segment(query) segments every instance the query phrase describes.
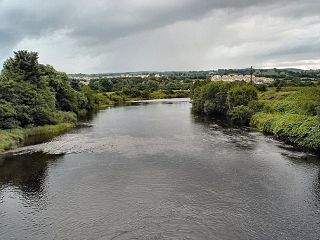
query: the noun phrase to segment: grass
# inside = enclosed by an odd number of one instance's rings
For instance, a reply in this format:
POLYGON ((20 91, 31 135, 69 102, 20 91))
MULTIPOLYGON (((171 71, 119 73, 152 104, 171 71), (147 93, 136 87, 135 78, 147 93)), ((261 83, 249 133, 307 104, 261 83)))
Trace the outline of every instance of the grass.
POLYGON ((254 105, 260 107, 253 116, 251 120, 251 125, 257 128, 265 133, 270 134, 281 140, 299 147, 313 151, 320 152, 320 121, 316 109, 320 102, 320 87, 293 87, 289 88, 284 88, 279 91, 271 89, 266 92, 261 94, 258 101, 254 105))
POLYGON ((14 129, 12 130, 1 130, 0 133, 0 152, 4 152, 3 151, 15 148, 21 143, 24 138, 23 130, 21 129, 14 129))
POLYGON ((55 136, 65 132, 75 127, 75 124, 71 123, 60 123, 62 124, 52 125, 41 126, 35 127, 21 128, 9 130, 0 130, 0 152, 16 148, 22 144, 26 138, 33 136, 42 135, 50 135, 55 136))

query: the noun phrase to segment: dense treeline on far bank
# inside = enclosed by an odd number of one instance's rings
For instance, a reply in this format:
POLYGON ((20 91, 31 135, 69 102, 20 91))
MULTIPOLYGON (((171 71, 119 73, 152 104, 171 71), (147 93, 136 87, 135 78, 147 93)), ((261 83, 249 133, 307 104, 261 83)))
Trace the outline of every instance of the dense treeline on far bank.
POLYGON ((189 97, 190 89, 192 85, 194 80, 189 78, 181 79, 176 79, 168 77, 157 77, 153 75, 148 75, 148 77, 120 77, 114 78, 106 77, 102 77, 98 79, 91 79, 88 85, 91 90, 95 92, 95 96, 100 104, 100 106, 105 106, 115 104, 121 104, 127 101, 135 100, 150 99, 177 98, 189 97))
POLYGON ((271 134, 281 140, 299 147, 317 152, 320 152, 320 86, 316 84, 311 86, 297 87, 290 86, 282 87, 280 84, 275 87, 260 86, 242 82, 231 82, 233 83, 221 82, 197 81, 194 85, 191 92, 194 112, 201 115, 212 116, 222 116, 234 124, 239 125, 250 125, 257 128, 267 134, 271 134))

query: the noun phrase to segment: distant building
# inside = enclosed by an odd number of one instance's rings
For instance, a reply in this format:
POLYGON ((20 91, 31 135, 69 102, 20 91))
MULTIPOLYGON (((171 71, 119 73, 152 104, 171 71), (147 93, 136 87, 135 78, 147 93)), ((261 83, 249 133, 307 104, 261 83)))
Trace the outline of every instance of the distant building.
MULTIPOLYGON (((251 80, 251 75, 243 75, 231 74, 229 75, 215 75, 211 76, 211 81, 215 82, 218 81, 232 82, 237 81, 241 81, 250 82, 251 80)), ((252 76, 252 81, 256 84, 261 84, 265 83, 268 84, 273 82, 275 80, 271 78, 260 77, 252 76)))

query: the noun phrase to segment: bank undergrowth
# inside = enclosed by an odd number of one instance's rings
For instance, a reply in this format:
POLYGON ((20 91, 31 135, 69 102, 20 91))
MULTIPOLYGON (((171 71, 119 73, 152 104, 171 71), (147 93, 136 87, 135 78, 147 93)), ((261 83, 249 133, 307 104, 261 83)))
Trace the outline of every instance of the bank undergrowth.
POLYGON ((266 134, 270 134, 283 141, 304 149, 313 151, 320 152, 320 86, 300 87, 288 87, 280 89, 272 88, 262 92, 259 92, 254 85, 239 82, 233 83, 222 83, 224 82, 206 83, 195 83, 196 86, 192 89, 193 111, 198 114, 211 116, 222 115, 229 121, 237 125, 249 125, 255 127, 266 134))
POLYGON ((33 136, 44 135, 56 136, 66 132, 67 131, 77 126, 73 123, 59 123, 61 124, 54 125, 50 125, 33 127, 21 128, 6 130, 0 130, 0 153, 4 151, 16 148, 21 145, 23 145, 24 141, 29 137, 33 136))

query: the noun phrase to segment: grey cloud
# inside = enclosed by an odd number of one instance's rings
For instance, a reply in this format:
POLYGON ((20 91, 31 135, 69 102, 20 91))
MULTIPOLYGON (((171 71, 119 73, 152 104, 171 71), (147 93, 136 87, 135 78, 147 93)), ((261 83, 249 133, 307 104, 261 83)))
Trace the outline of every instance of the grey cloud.
MULTIPOLYGON (((288 56, 292 53, 306 57, 311 55, 307 44, 316 45, 309 41, 310 36, 305 37, 308 44, 301 43, 302 48, 288 44, 288 48, 282 49, 284 40, 291 42, 290 35, 286 34, 286 27, 299 30, 303 29, 319 31, 319 28, 312 28, 305 18, 312 19, 315 25, 319 20, 320 4, 318 0, 270 0, 266 1, 246 0, 119 0, 93 0, 89 1, 81 0, 59 0, 53 1, 31 0, 27 2, 20 0, 0 0, 0 61, 7 57, 10 51, 19 47, 29 47, 35 50, 44 50, 39 53, 52 62, 60 64, 65 71, 81 71, 81 66, 76 64, 61 63, 61 59, 51 58, 46 54, 58 51, 55 47, 59 46, 62 55, 68 56, 68 61, 80 63, 78 59, 72 59, 71 55, 76 53, 77 58, 95 59, 96 67, 90 66, 94 70, 108 70, 128 68, 136 70, 143 68, 176 68, 207 67, 218 64, 218 58, 224 65, 229 62, 235 66, 243 63, 237 53, 249 56, 256 56, 257 60, 262 62, 279 54, 288 56), (216 57, 206 56, 209 49, 219 49, 216 57), (192 63, 192 56, 203 57, 198 63, 192 63), (264 44, 261 49, 245 49, 251 46, 258 46, 264 44), (223 57, 224 53, 234 58, 223 57), (66 42, 57 41, 56 36, 66 42), (135 61, 129 54, 135 54, 135 61), (259 34, 252 33, 256 28, 259 34)), ((247 58, 251 61, 256 60, 247 58)))

